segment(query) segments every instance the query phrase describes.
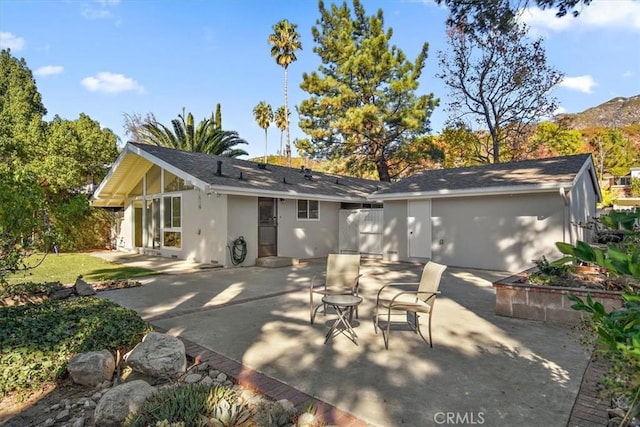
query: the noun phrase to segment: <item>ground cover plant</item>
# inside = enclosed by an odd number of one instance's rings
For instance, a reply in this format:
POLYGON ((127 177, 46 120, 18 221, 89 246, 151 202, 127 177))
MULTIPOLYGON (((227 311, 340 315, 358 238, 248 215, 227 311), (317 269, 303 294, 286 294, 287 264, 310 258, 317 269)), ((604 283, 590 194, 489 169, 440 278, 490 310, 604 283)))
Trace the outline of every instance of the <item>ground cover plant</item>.
POLYGON ((132 310, 126 309, 112 302, 92 297, 80 297, 61 300, 48 300, 38 304, 26 304, 18 306, 0 308, 0 395, 5 395, 11 392, 27 392, 36 390, 46 383, 59 380, 65 375, 67 362, 75 353, 106 349, 114 354, 118 351, 123 354, 133 348, 151 328, 132 310))
POLYGON ((25 265, 30 268, 6 275, 5 280, 10 284, 25 282, 43 283, 47 282, 58 281, 64 284, 73 284, 78 276, 82 275, 87 282, 117 279, 126 279, 152 275, 157 273, 148 269, 112 263, 86 253, 63 253, 58 255, 51 253, 45 256, 41 254, 35 254, 25 259, 25 265))
POLYGON ((603 380, 608 397, 624 397, 629 402, 625 420, 619 425, 623 425, 632 418, 640 416, 640 212, 614 212, 600 217, 598 223, 604 227, 599 234, 620 237, 615 239, 608 239, 607 245, 578 242, 575 246, 564 243, 556 243, 560 251, 572 259, 602 268, 609 274, 620 279, 623 284, 623 303, 621 308, 607 312, 602 304, 593 300, 589 295, 585 300, 573 295, 569 297, 574 303, 572 308, 592 314, 585 325, 595 336, 598 351, 611 361, 612 367, 603 380))

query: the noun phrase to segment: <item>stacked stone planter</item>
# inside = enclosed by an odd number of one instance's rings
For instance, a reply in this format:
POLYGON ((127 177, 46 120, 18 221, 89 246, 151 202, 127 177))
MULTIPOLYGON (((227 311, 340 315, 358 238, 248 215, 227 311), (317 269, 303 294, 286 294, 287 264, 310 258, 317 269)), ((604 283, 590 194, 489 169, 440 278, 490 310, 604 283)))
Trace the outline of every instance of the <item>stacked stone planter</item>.
POLYGON ((536 285, 522 281, 532 270, 511 276, 493 283, 496 293, 496 314, 503 316, 517 318, 552 322, 573 325, 579 323, 587 314, 585 312, 573 310, 571 307, 574 303, 568 299, 568 295, 575 295, 585 300, 588 294, 596 301, 602 303, 607 311, 616 308, 620 308, 622 304, 621 293, 617 292, 594 289, 536 285))

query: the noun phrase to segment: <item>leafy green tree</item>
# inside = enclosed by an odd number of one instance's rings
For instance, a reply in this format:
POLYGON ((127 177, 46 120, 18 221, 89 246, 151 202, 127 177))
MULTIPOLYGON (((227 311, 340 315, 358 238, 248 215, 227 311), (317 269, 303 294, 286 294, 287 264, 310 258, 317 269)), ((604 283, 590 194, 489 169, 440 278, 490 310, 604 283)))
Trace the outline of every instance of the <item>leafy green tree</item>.
POLYGON ((487 139, 480 134, 473 131, 463 123, 457 123, 444 128, 439 137, 439 141, 440 145, 444 151, 444 167, 448 168, 468 166, 476 165, 488 162, 489 156, 489 148, 487 144, 487 139))
MULTIPOLYGON (((283 142, 283 137, 284 131, 288 128, 289 124, 289 120, 290 112, 283 106, 279 106, 276 110, 274 114, 274 122, 276 126, 280 131, 280 153, 284 152, 282 148, 283 142)), ((294 145, 295 147, 295 140, 294 145)))
POLYGON ((384 30, 383 12, 379 9, 376 15, 367 16, 359 0, 353 0, 353 15, 346 2, 341 6, 333 5, 327 10, 323 2, 319 2, 320 17, 311 31, 317 45, 313 50, 321 59, 320 68, 310 74, 304 73, 301 88, 311 96, 299 105, 300 126, 310 137, 310 142, 306 147, 308 155, 315 158, 348 158, 351 166, 362 172, 376 170, 380 181, 389 181, 400 174, 400 169, 411 160, 401 155, 408 152, 404 147, 429 132, 429 117, 439 101, 431 94, 417 96, 416 92, 427 55, 428 46, 425 42, 414 63, 408 60, 402 50, 390 45, 393 29, 384 30))
POLYGON ((39 184, 36 176, 29 173, 15 172, 0 168, 0 285, 6 275, 24 267, 23 261, 30 253, 33 248, 32 237, 42 234, 42 211, 45 201, 43 188, 39 184))
POLYGON ((0 168, 14 168, 29 161, 34 157, 33 150, 42 141, 44 128, 43 118, 47 111, 44 106, 31 70, 27 66, 24 58, 18 59, 12 55, 10 49, 3 49, 0 53, 0 168))
POLYGON ((267 157, 268 147, 267 140, 268 136, 267 134, 268 128, 273 120, 273 113, 271 105, 265 101, 261 101, 254 107, 253 111, 254 117, 258 125, 264 130, 265 136, 265 148, 264 163, 267 163, 267 157))
POLYGON ((488 130, 491 140, 491 161, 495 163, 516 158, 518 153, 510 152, 501 153, 501 147, 512 141, 520 139, 539 118, 551 116, 556 107, 555 99, 548 95, 549 91, 562 80, 562 74, 546 64, 546 55, 541 39, 531 42, 527 38, 527 26, 515 24, 504 33, 494 29, 481 33, 470 33, 451 26, 448 32, 449 50, 439 52, 441 71, 438 75, 450 89, 451 99, 449 104, 450 120, 454 122, 470 120, 488 130))
POLYGON ((28 165, 54 192, 81 189, 84 185, 100 182, 111 164, 118 155, 117 144, 117 136, 109 129, 102 129, 97 121, 93 120, 82 112, 76 121, 65 120, 56 115, 52 121, 47 126, 45 142, 39 147, 38 157, 28 165))
POLYGON ((627 174, 634 161, 631 141, 625 139, 617 129, 601 129, 590 138, 589 143, 592 153, 594 153, 594 160, 596 168, 601 179, 606 174, 611 174, 615 176, 623 176, 627 174))
MULTIPOLYGON (((273 33, 268 36, 268 41, 272 46, 271 51, 271 55, 284 70, 284 100, 285 116, 289 118, 288 99, 288 66, 297 60, 296 51, 301 50, 302 46, 299 33, 297 31, 297 24, 293 24, 285 19, 280 21, 273 26, 273 33)), ((290 129, 287 121, 286 134, 286 147, 287 165, 291 167, 290 129)))
POLYGON ((537 147, 542 156, 561 156, 577 154, 581 152, 584 144, 580 132, 576 130, 562 128, 558 124, 551 122, 542 122, 537 125, 534 134, 530 140, 530 145, 537 147))
POLYGON ((230 157, 236 157, 249 154, 243 150, 236 147, 241 144, 248 144, 244 139, 240 138, 236 131, 225 131, 217 128, 214 117, 201 120, 196 127, 192 113, 185 115, 185 109, 179 116, 171 121, 171 129, 155 120, 145 122, 137 130, 141 142, 171 148, 187 151, 197 152, 230 157))

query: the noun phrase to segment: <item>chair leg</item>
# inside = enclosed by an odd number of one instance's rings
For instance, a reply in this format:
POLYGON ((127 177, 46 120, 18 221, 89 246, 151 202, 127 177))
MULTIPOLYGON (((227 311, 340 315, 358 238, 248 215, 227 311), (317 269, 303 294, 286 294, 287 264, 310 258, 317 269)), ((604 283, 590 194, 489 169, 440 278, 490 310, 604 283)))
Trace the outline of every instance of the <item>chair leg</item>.
POLYGON ((374 331, 377 335, 378 332, 378 310, 379 312, 378 304, 376 304, 374 315, 373 319, 374 331))
POLYGON ((428 342, 427 340, 422 333, 420 328, 419 317, 417 313, 418 312, 414 312, 415 320, 415 324, 417 331, 425 343, 428 343, 432 348, 431 333, 431 317, 429 313, 429 338, 428 342))
POLYGON ((384 331, 382 333, 385 344, 385 349, 389 350, 388 349, 389 342, 390 336, 390 327, 391 323, 390 320, 391 312, 391 308, 389 305, 387 320, 387 326, 386 337, 384 331))

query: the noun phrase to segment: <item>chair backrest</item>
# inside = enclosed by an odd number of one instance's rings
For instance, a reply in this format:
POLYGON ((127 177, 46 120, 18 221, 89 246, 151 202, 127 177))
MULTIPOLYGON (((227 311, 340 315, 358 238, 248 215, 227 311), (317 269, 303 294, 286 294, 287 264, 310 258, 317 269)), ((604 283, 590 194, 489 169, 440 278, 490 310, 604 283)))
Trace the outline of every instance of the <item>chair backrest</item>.
POLYGON ((326 274, 326 287, 333 289, 352 289, 359 275, 360 263, 360 254, 329 254, 327 259, 326 274))
MULTIPOLYGON (((447 266, 430 261, 424 267, 418 289, 418 292, 426 292, 430 293, 437 292, 438 290, 443 272, 446 270, 447 266)), ((418 298, 425 300, 431 295, 424 294, 418 298)), ((428 299, 428 303, 433 301, 433 299, 428 299)))

